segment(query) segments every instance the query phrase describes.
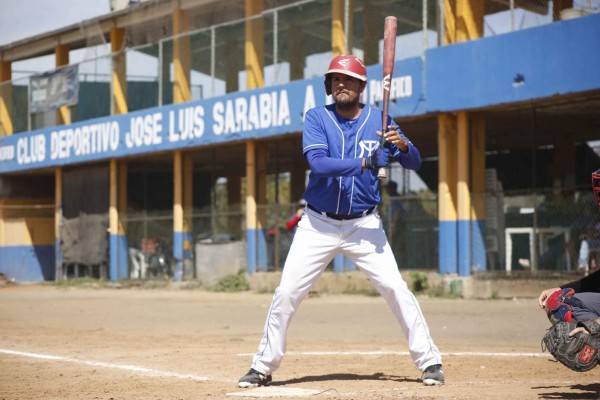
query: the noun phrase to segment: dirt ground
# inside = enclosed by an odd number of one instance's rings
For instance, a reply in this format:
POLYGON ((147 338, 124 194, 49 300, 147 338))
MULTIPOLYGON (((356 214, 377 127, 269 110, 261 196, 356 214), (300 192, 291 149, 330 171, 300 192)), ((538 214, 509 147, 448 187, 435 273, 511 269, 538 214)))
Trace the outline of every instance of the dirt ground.
POLYGON ((269 388, 238 389, 236 380, 248 370, 252 352, 256 350, 272 295, 246 292, 231 294, 177 289, 102 289, 28 285, 0 287, 0 399, 195 399, 292 398, 357 399, 598 399, 600 368, 584 373, 571 372, 540 351, 540 340, 549 323, 533 298, 506 300, 419 299, 433 337, 443 353, 447 384, 440 387, 424 387, 419 381, 420 374, 407 354, 406 341, 382 298, 357 295, 332 295, 310 296, 303 304, 292 323, 288 339, 288 353, 269 388))

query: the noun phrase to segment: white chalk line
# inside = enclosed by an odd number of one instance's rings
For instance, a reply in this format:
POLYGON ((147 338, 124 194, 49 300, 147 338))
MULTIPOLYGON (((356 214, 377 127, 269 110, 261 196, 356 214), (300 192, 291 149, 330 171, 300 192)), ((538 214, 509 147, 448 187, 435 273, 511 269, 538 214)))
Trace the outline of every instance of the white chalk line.
MULTIPOLYGON (((321 356, 354 356, 358 355, 363 356, 377 356, 398 355, 403 356, 410 355, 410 353, 405 351, 340 351, 336 352, 330 351, 315 352, 317 351, 299 352, 292 352, 286 352, 287 355, 298 355, 321 356)), ((505 352, 448 352, 446 353, 440 353, 444 356, 451 356, 490 357, 535 357, 548 358, 552 355, 541 353, 527 353, 505 352)), ((238 353, 237 356, 253 356, 255 353, 238 353)))
MULTIPOLYGON (((96 367, 128 371, 147 376, 183 379, 197 381, 216 381, 208 377, 189 374, 183 374, 167 371, 156 370, 138 366, 123 364, 117 364, 91 360, 85 360, 69 357, 34 353, 3 349, 0 349, 0 354, 5 354, 10 355, 44 360, 64 362, 96 367)), ((411 354, 409 352, 399 351, 341 351, 335 352, 331 351, 323 352, 314 351, 302 352, 292 352, 286 354, 291 355, 324 356, 380 356, 395 355, 406 356, 411 354)), ((505 357, 538 357, 547 358, 551 357, 549 354, 539 353, 494 352, 450 352, 441 354, 445 356, 505 357)), ((254 353, 240 353, 236 356, 252 356, 254 353)))
POLYGON ((74 358, 25 352, 4 349, 0 349, 0 353, 17 356, 39 359, 52 361, 56 361, 72 363, 90 366, 121 370, 133 372, 143 375, 157 377, 185 379, 197 381, 207 381, 211 379, 207 377, 188 374, 181 374, 168 371, 161 371, 132 365, 118 364, 89 360, 83 360, 74 358))

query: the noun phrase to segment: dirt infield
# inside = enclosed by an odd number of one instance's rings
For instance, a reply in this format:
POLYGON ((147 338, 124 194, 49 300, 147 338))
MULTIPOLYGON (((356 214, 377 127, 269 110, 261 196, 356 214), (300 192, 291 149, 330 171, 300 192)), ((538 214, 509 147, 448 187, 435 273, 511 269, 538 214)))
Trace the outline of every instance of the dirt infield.
POLYGON ((541 353, 540 339, 549 324, 534 299, 496 300, 419 299, 434 338, 443 353, 447 384, 441 387, 424 387, 418 380, 420 375, 406 353, 406 343, 397 324, 381 298, 355 295, 310 297, 304 302, 291 326, 286 359, 274 376, 274 385, 266 390, 245 390, 236 388, 237 379, 247 371, 252 353, 257 347, 271 295, 248 293, 224 294, 194 290, 90 289, 47 286, 0 287, 0 399, 238 399, 245 396, 277 398, 380 399, 598 399, 600 368, 584 373, 571 372, 541 353))

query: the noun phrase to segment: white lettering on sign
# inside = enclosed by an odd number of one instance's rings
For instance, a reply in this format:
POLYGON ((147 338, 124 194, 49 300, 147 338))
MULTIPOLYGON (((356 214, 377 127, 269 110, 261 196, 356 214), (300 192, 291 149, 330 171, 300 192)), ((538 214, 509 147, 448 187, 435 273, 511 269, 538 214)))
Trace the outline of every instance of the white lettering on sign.
POLYGON ((29 164, 44 161, 46 156, 46 139, 43 134, 35 135, 18 139, 17 144, 17 160, 18 164, 29 164))
POLYGON ((264 129, 291 124, 291 117, 287 90, 283 90, 279 92, 262 93, 258 95, 252 95, 248 98, 242 97, 216 102, 213 107, 213 131, 216 135, 236 133, 244 132, 259 129, 264 129))
POLYGON ((10 145, 6 146, 0 146, 0 161, 4 161, 13 160, 15 156, 15 150, 14 146, 10 145))
POLYGON ((101 123, 79 126, 75 128, 67 128, 51 132, 50 137, 50 157, 52 160, 61 159, 67 159, 73 156, 78 157, 118 150, 120 135, 119 125, 115 120, 101 123))
POLYGON ((305 98, 302 116, 303 120, 308 110, 315 107, 316 105, 315 97, 314 93, 314 89, 312 85, 308 85, 306 88, 305 94, 305 98))
POLYGON ((162 113, 157 112, 141 116, 135 116, 130 119, 130 130, 125 133, 125 144, 127 148, 132 148, 146 146, 158 145, 162 143, 162 138, 159 134, 162 130, 162 113))
POLYGON ((196 106, 194 107, 186 107, 175 111, 173 110, 169 112, 169 130, 168 137, 170 142, 178 142, 202 137, 204 133, 204 108, 201 106, 196 106))
MULTIPOLYGON (((413 89, 412 76, 406 75, 392 78, 390 90, 390 99, 394 99, 410 97, 413 95, 413 89)), ((379 80, 370 80, 368 92, 369 94, 369 103, 372 104, 383 100, 383 81, 379 80)))

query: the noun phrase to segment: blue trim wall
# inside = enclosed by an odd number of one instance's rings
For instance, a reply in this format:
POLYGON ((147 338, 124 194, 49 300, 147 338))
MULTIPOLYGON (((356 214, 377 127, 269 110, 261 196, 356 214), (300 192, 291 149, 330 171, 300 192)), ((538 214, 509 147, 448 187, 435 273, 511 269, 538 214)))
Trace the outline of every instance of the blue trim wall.
POLYGON ((4 246, 0 248, 0 271, 8 277, 20 282, 28 282, 51 281, 55 280, 55 250, 54 245, 24 245, 22 246, 4 246))
POLYGON ((600 13, 588 16, 554 23, 539 27, 428 50, 426 75, 428 84, 427 89, 426 112, 441 112, 456 111, 524 101, 600 89, 600 13))

